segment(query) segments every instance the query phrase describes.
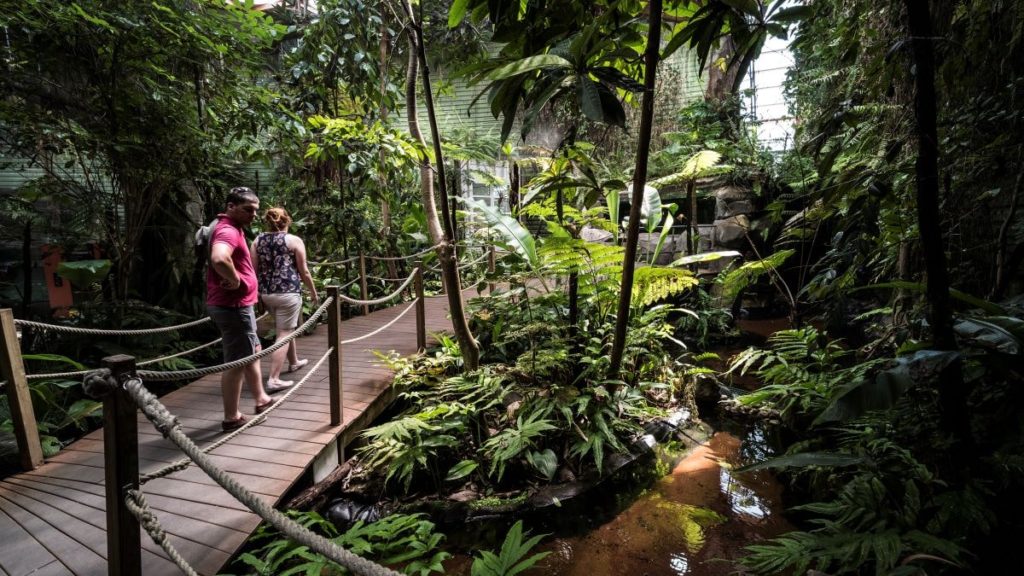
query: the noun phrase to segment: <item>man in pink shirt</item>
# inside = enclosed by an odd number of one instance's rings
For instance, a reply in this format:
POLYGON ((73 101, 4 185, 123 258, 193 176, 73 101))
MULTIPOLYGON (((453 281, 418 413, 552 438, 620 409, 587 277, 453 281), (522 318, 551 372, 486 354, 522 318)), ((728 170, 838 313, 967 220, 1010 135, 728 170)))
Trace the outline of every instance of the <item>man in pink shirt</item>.
MULTIPOLYGON (((224 362, 230 362, 250 356, 261 349, 256 330, 254 306, 258 299, 257 279, 252 266, 248 243, 242 228, 251 224, 259 208, 259 199, 253 191, 245 187, 235 187, 228 194, 225 212, 218 215, 218 220, 210 239, 210 263, 207 273, 207 311, 221 333, 224 362)), ((260 362, 256 362, 222 372, 221 379, 224 414, 222 429, 228 431, 241 427, 247 419, 239 410, 243 378, 256 401, 255 410, 258 415, 275 402, 263 389, 260 362)))

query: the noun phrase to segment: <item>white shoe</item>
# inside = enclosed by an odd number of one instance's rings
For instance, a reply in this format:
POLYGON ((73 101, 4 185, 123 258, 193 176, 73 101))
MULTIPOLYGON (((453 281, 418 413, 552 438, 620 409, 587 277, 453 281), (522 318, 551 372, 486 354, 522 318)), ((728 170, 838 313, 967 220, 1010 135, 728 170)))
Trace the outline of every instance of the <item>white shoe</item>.
POLYGON ((298 370, 305 366, 309 363, 309 359, 300 359, 294 364, 289 364, 288 373, 299 371, 298 370))
POLYGON ((286 389, 292 386, 294 383, 293 381, 278 380, 274 381, 268 381, 266 387, 266 391, 269 395, 286 389))

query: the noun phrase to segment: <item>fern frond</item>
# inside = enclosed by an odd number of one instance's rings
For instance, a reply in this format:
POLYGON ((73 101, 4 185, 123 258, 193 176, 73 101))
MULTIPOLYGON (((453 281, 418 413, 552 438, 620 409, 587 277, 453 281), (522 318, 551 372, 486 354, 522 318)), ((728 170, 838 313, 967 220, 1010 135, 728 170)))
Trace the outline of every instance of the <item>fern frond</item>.
POLYGON ((633 288, 634 294, 633 302, 635 306, 646 306, 683 292, 697 285, 698 281, 689 270, 682 269, 658 267, 651 267, 638 268, 635 272, 633 288))

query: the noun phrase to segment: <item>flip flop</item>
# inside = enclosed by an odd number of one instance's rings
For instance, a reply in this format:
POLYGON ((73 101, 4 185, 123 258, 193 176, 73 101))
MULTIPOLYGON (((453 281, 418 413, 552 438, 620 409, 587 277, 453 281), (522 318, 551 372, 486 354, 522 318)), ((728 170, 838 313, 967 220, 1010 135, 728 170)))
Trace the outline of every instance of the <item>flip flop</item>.
POLYGON ((236 430, 242 427, 248 420, 245 415, 240 415, 237 419, 231 420, 224 420, 221 425, 223 431, 227 432, 236 430))
POLYGON ((289 368, 288 373, 297 371, 309 363, 309 359, 300 359, 297 363, 293 364, 289 364, 289 368))
POLYGON ((257 405, 255 408, 255 412, 258 414, 261 414, 270 408, 277 403, 278 399, 272 398, 270 401, 261 405, 257 405))

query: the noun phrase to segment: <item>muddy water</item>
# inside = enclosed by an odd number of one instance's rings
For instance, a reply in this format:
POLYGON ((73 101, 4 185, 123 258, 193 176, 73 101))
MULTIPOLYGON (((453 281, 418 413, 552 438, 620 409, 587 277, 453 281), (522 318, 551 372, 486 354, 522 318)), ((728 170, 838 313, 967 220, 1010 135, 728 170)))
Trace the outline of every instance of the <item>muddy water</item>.
POLYGON ((780 487, 769 475, 762 473, 736 474, 730 470, 740 461, 741 441, 731 434, 719 432, 706 444, 696 449, 646 493, 613 519, 585 535, 579 537, 547 539, 539 548, 552 553, 526 574, 577 576, 630 575, 667 576, 707 576, 736 574, 739 568, 735 562, 743 553, 742 548, 787 531, 790 527, 781 516, 780 487))

